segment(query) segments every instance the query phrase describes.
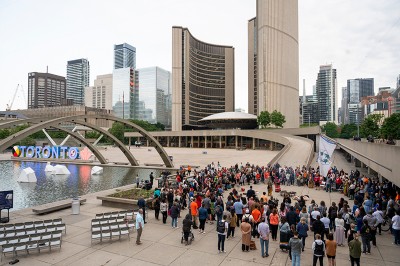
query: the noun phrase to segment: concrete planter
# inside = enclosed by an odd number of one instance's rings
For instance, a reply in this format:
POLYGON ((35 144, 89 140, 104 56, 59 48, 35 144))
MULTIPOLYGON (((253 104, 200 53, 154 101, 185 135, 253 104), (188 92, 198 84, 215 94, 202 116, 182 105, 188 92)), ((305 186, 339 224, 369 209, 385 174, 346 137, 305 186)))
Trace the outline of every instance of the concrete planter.
MULTIPOLYGON (((106 196, 97 196, 97 199, 102 200, 102 206, 119 208, 126 209, 138 209, 138 205, 137 204, 138 200, 127 199, 114 197, 106 196)), ((151 198, 147 198, 146 200, 145 198, 146 204, 147 206, 151 205, 151 203, 153 199, 151 198)))

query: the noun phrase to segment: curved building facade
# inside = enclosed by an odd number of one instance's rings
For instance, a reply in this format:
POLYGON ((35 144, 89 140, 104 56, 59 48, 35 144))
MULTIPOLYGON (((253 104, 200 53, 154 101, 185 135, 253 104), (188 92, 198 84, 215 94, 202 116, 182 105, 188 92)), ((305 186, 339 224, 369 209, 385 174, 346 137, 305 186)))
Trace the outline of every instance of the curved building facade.
POLYGON ((210 115, 230 111, 234 111, 234 48, 230 46, 216 45, 203 42, 193 37, 187 28, 177 27, 173 27, 172 34, 172 111, 172 131, 178 131, 185 129, 190 129, 199 126, 198 121, 210 115))
POLYGON ((262 111, 267 111, 271 112, 276 110, 282 113, 286 118, 286 122, 283 127, 299 127, 299 55, 298 32, 298 0, 287 0, 283 1, 269 0, 257 0, 257 15, 255 19, 251 19, 248 24, 249 32, 249 69, 248 73, 249 81, 249 112, 257 115, 262 111))

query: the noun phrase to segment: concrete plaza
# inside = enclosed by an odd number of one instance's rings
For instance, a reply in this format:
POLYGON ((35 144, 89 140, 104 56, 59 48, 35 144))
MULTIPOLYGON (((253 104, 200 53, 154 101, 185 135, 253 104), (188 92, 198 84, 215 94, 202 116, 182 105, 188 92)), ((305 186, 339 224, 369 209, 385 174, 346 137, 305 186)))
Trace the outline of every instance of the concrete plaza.
MULTIPOLYGON (((121 209, 103 207, 96 196, 108 194, 118 189, 108 190, 84 196, 88 201, 81 207, 79 215, 71 215, 70 209, 39 216, 33 214, 30 208, 17 211, 11 213, 11 223, 58 218, 62 218, 67 225, 67 233, 63 237, 62 248, 51 252, 45 251, 39 254, 35 253, 28 255, 23 254, 18 255, 19 265, 126 265, 192 265, 198 263, 206 265, 292 265, 287 254, 279 249, 279 242, 269 241, 269 258, 262 258, 260 252, 260 245, 256 238, 257 250, 246 253, 241 251, 241 234, 238 227, 235 232, 235 238, 227 240, 224 245, 226 253, 218 254, 217 247, 217 236, 214 225, 206 224, 206 234, 202 235, 195 231, 195 239, 191 245, 187 246, 181 244, 181 229, 172 229, 169 217, 165 225, 160 221, 155 220, 153 211, 149 212, 148 219, 143 232, 142 239, 143 244, 139 246, 135 245, 136 233, 131 233, 130 239, 115 240, 91 243, 90 224, 96 213, 108 212, 121 209)), ((191 164, 204 166, 215 159, 220 159, 221 165, 230 165, 241 161, 255 163, 253 159, 262 155, 252 151, 239 151, 229 154, 231 160, 230 162, 226 150, 214 150, 206 155, 215 154, 205 158, 209 160, 202 159, 201 149, 185 149, 184 154, 179 156, 186 157, 191 164)), ((385 232, 377 237, 378 248, 372 247, 371 255, 362 256, 361 265, 400 265, 399 248, 391 244, 393 240, 389 234, 385 232)), ((310 189, 306 187, 291 186, 291 187, 282 186, 282 190, 295 191, 299 194, 308 195, 319 203, 323 199, 329 206, 333 201, 338 202, 342 195, 338 193, 327 193, 321 190, 310 189)), ((337 265, 350 265, 347 245, 337 248, 337 265)), ((301 255, 302 265, 312 265, 312 252, 311 248, 312 236, 307 238, 305 252, 301 255)), ((261 184, 253 186, 255 190, 261 193, 266 190, 266 186, 261 184)), ((6 265, 12 259, 9 254, 0 265, 6 265)), ((261 164, 269 159, 265 158, 258 158, 261 164)), ((272 196, 276 196, 282 201, 281 197, 275 191, 272 196)), ((185 216, 188 210, 183 210, 181 216, 185 216)), ((178 219, 179 227, 182 223, 182 219, 178 219)), ((147 149, 141 148, 142 152, 147 152, 147 149)), ((324 263, 328 263, 326 257, 324 263)), ((344 159, 341 163, 346 164, 344 159)))

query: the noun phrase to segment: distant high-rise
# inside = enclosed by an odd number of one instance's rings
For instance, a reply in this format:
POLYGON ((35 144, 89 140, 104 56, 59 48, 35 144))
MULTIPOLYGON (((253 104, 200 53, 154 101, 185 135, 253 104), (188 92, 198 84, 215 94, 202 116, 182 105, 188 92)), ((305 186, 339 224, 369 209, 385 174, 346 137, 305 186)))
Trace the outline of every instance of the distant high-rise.
POLYGON ((73 100, 66 100, 66 81, 65 77, 60 76, 48 73, 32 72, 28 74, 28 108, 38 108, 59 106, 66 105, 72 105, 73 100))
POLYGON ((114 113, 117 117, 128 119, 137 119, 138 117, 139 104, 138 79, 138 74, 135 70, 136 66, 136 48, 126 43, 114 45, 114 60, 113 83, 113 93, 112 102, 114 113))
POLYGON ((150 67, 138 69, 139 75, 139 97, 140 101, 139 106, 139 114, 140 119, 147 121, 150 123, 160 123, 166 126, 166 128, 171 128, 171 110, 172 106, 171 99, 171 74, 170 72, 159 67, 150 67))
POLYGON ((136 92, 137 86, 135 82, 135 70, 129 67, 125 68, 115 69, 113 72, 113 83, 112 104, 115 116, 126 119, 136 119, 134 109, 134 100, 138 97, 130 97, 138 93, 136 92))
MULTIPOLYGON (((360 102, 363 97, 374 96, 374 78, 368 78, 364 79, 351 79, 347 80, 347 104, 348 118, 345 123, 352 123, 359 124, 364 118, 362 115, 360 102)), ((367 113, 370 113, 370 110, 367 110, 367 113)))
POLYGON ((105 75, 98 75, 94 82, 94 86, 85 87, 85 106, 90 107, 103 109, 112 110, 112 90, 113 74, 107 74, 105 75))
POLYGON ((136 67, 136 48, 126 43, 115 45, 114 46, 114 69, 127 68, 127 67, 135 69, 136 67))
POLYGON ((248 99, 248 112, 257 115, 263 111, 267 111, 271 112, 276 110, 282 113, 286 118, 286 122, 283 127, 299 127, 299 55, 298 32, 298 0, 287 0, 283 1, 269 0, 257 0, 257 13, 256 18, 249 20, 248 25, 248 88, 249 92, 248 99))
POLYGON ((66 95, 67 99, 72 99, 75 105, 84 105, 85 97, 85 87, 89 86, 90 82, 90 67, 88 59, 83 59, 72 60, 67 62, 67 86, 66 95))
POLYGON ((193 128, 198 126, 198 121, 210 115, 223 112, 234 111, 234 48, 231 46, 227 46, 211 44, 201 41, 192 36, 187 28, 177 27, 172 27, 172 34, 172 131, 178 131, 193 128))
POLYGON ((320 124, 324 124, 327 122, 338 122, 337 115, 337 111, 338 107, 337 102, 337 82, 336 69, 333 69, 332 65, 321 65, 320 69, 316 83, 316 87, 318 107, 318 119, 320 124))
POLYGON ((342 92, 341 109, 340 108, 341 115, 340 113, 341 117, 340 123, 343 124, 347 124, 349 123, 348 114, 348 98, 347 87, 342 87, 342 92))

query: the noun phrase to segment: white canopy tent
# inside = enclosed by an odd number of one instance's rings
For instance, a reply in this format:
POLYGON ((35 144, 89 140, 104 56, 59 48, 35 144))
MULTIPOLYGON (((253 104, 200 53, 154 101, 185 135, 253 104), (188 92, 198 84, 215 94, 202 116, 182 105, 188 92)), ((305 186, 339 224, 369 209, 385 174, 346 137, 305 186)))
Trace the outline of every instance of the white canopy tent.
POLYGON ((99 175, 103 173, 103 167, 98 166, 94 166, 91 171, 91 175, 99 175))
POLYGON ((45 172, 53 172, 54 170, 54 166, 51 165, 50 162, 47 162, 45 169, 45 172))
POLYGON ((37 181, 37 179, 34 170, 32 168, 28 167, 28 168, 23 169, 20 174, 17 180, 17 182, 26 183, 36 183, 37 181))
POLYGON ((56 165, 55 164, 54 169, 52 173, 56 175, 69 175, 70 173, 70 172, 66 166, 62 165, 56 165))

